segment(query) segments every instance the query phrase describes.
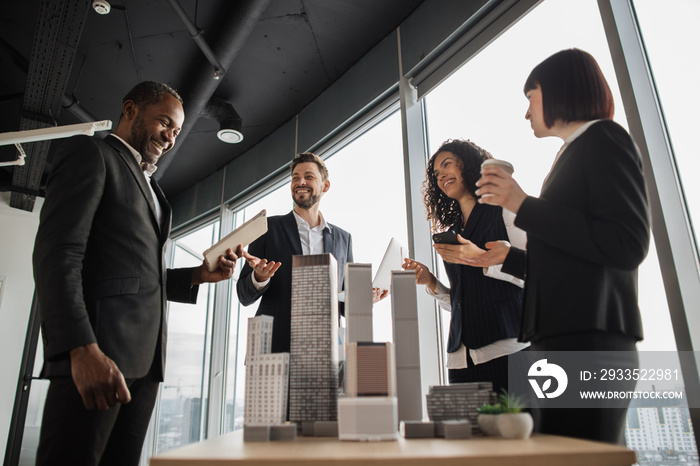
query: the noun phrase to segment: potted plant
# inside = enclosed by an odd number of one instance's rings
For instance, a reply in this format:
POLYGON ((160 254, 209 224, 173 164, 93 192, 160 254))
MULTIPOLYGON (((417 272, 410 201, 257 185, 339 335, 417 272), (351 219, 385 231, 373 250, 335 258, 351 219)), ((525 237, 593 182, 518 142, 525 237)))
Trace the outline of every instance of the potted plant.
POLYGON ((495 436, 499 435, 497 424, 497 419, 499 415, 505 412, 503 406, 499 403, 494 404, 485 404, 480 407, 477 410, 479 414, 477 418, 477 422, 479 427, 484 434, 490 436, 495 436))
POLYGON ((522 439, 527 438, 531 435, 534 423, 531 414, 523 411, 525 405, 521 397, 509 394, 504 388, 499 396, 499 403, 503 409, 503 413, 497 416, 496 425, 498 431, 503 438, 518 438, 522 439))

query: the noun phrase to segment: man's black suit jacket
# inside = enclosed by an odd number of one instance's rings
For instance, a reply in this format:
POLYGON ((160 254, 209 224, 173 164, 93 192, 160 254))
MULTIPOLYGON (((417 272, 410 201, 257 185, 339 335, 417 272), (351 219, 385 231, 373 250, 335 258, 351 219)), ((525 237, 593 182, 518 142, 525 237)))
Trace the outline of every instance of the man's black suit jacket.
POLYGON ((155 367, 162 380, 165 362, 166 330, 166 299, 195 303, 198 287, 190 287, 192 268, 165 271, 164 252, 170 229, 171 209, 154 180, 152 185, 160 201, 163 215, 162 225, 157 221, 154 201, 146 180, 134 156, 120 140, 111 136, 102 140, 96 137, 78 136, 66 140, 55 156, 47 184, 45 203, 41 211, 33 258, 34 274, 44 341, 43 377, 71 376, 69 351, 76 347, 96 342, 102 351, 115 362, 126 378, 138 378, 147 374, 155 357, 155 367))
POLYGON ((637 297, 637 283, 638 267, 647 254, 650 240, 650 223, 647 195, 640 157, 632 139, 622 127, 610 120, 603 120, 593 124, 564 150, 544 185, 539 198, 527 197, 517 214, 514 224, 528 233, 527 252, 513 248, 506 258, 502 271, 525 279, 524 309, 520 337, 524 341, 536 341, 542 338, 585 331, 597 330, 618 333, 641 340, 643 336, 637 297))
MULTIPOLYGON (((291 316, 291 295, 292 255, 303 255, 297 224, 293 212, 281 216, 268 217, 268 232, 250 245, 248 249, 249 253, 257 257, 278 262, 282 264, 268 284, 260 290, 255 289, 251 278, 252 268, 246 263, 243 268, 237 283, 238 300, 247 307, 262 296, 256 315, 269 315, 274 316, 272 342, 272 352, 288 352, 290 348, 291 316)), ((333 254, 338 264, 338 285, 340 290, 343 284, 345 264, 353 262, 352 243, 351 235, 346 231, 331 224, 324 231, 324 252, 333 254)))

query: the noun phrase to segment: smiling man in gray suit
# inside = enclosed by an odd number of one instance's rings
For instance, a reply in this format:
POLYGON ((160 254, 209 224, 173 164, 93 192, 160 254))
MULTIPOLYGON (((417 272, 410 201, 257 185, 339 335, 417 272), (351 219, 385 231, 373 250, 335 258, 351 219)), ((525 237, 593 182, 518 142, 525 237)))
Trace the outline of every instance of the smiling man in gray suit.
POLYGON ((132 89, 124 99, 120 121, 115 132, 103 140, 96 137, 78 136, 67 140, 55 156, 48 180, 33 257, 34 271, 44 343, 44 364, 41 375, 51 380, 46 401, 37 456, 37 465, 137 465, 159 385, 164 375, 166 339, 166 300, 195 303, 200 283, 230 279, 238 255, 231 250, 219 258, 219 269, 210 273, 204 264, 198 267, 166 270, 164 252, 171 225, 171 209, 156 181, 151 178, 159 158, 173 146, 184 121, 183 102, 175 90, 161 83, 143 82, 132 89))

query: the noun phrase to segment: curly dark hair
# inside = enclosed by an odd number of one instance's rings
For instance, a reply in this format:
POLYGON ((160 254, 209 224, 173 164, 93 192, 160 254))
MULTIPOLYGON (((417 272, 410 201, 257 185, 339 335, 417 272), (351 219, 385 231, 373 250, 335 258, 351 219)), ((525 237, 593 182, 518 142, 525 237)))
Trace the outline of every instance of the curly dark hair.
POLYGON ((461 172, 464 184, 468 192, 476 199, 476 183, 480 177, 481 163, 485 160, 493 157, 490 153, 468 140, 452 139, 444 142, 429 160, 426 172, 426 179, 423 183, 422 191, 427 212, 427 218, 431 225, 432 232, 443 231, 458 223, 462 222, 462 214, 458 201, 450 198, 439 188, 434 170, 434 163, 437 155, 443 152, 450 152, 457 156, 462 163, 461 172))

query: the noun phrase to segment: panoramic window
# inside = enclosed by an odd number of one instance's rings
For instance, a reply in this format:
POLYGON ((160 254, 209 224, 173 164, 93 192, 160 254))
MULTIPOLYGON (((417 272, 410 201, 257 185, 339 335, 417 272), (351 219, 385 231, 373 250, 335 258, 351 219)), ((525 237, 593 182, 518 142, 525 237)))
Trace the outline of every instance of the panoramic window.
MULTIPOLYGON (((208 389, 208 374, 215 284, 202 284, 200 289, 196 305, 172 302, 168 303, 168 328, 167 367, 164 381, 161 385, 158 403, 157 435, 155 449, 157 453, 204 439, 205 435, 204 429, 207 409, 208 389)), ((199 266, 202 262, 202 252, 219 239, 219 222, 217 221, 179 238, 172 244, 173 256, 171 268, 199 266)))
MULTIPOLYGON (((677 166, 687 203, 690 217, 696 228, 700 217, 700 185, 693 179, 700 167, 694 135, 700 121, 696 112, 688 111, 700 107, 700 89, 697 83, 697 78, 700 73, 700 58, 695 47, 700 41, 700 32, 695 24, 700 15, 700 2, 693 0, 676 0, 673 4, 673 8, 659 8, 659 3, 652 0, 635 0, 634 5, 660 100, 667 129, 669 133, 677 166)), ((697 245, 697 229, 695 240, 697 245)))

